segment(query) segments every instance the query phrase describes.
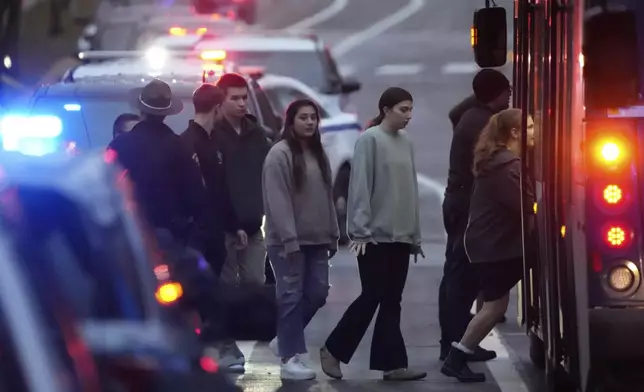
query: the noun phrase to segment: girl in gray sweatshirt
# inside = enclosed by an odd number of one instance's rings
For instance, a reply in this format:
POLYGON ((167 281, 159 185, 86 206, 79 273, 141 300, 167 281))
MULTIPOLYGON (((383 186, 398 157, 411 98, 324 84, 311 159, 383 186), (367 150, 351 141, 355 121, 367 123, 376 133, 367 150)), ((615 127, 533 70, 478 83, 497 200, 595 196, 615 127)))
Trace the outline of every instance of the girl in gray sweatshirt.
POLYGON ((384 380, 401 381, 417 380, 426 377, 426 372, 409 370, 405 345, 400 328, 401 302, 408 272, 410 255, 422 255, 419 213, 418 187, 415 167, 413 147, 404 130, 411 118, 413 103, 412 94, 401 88, 392 87, 383 92, 378 104, 379 114, 357 142, 352 163, 348 203, 348 231, 351 242, 351 248, 357 256, 358 265, 362 288, 361 294, 349 307, 321 350, 321 364, 324 372, 332 378, 342 378, 340 363, 348 363, 377 310, 378 314, 371 346, 370 369, 383 371, 384 380))
POLYGON ((315 103, 309 100, 296 100, 287 108, 282 140, 273 146, 265 160, 263 174, 263 192, 266 221, 265 230, 268 254, 275 273, 278 312, 277 337, 269 346, 281 359, 281 375, 282 379, 307 380, 315 378, 316 374, 301 357, 307 352, 304 339, 304 330, 319 308, 325 304, 329 286, 329 258, 336 252, 339 232, 333 199, 330 166, 322 146, 319 129, 319 110, 315 103))

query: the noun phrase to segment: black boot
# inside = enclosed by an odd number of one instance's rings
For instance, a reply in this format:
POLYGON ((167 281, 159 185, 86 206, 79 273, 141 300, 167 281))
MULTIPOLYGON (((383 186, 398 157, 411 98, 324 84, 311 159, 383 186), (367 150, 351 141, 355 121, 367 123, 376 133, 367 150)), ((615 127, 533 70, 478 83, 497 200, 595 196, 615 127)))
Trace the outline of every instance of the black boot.
POLYGON ((442 367, 441 371, 444 375, 458 379, 461 382, 468 383, 483 382, 487 379, 483 373, 475 373, 468 367, 467 360, 468 355, 464 352, 454 347, 452 347, 449 354, 442 367))

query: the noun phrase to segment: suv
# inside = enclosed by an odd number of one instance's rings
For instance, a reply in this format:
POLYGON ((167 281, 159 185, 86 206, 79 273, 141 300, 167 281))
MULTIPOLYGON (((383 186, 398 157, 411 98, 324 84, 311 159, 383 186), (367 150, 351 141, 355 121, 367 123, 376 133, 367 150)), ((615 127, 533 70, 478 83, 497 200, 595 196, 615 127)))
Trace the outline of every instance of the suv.
MULTIPOLYGON (((194 115, 192 100, 193 91, 204 81, 203 61, 181 59, 166 62, 162 72, 153 72, 143 58, 122 58, 102 62, 83 64, 67 71, 61 82, 52 85, 40 87, 34 95, 29 106, 31 115, 46 115, 58 117, 62 124, 61 141, 66 149, 77 149, 81 151, 98 147, 105 147, 112 141, 112 127, 115 120, 120 114, 132 112, 128 102, 128 94, 131 89, 143 86, 152 79, 150 75, 169 83, 174 93, 184 101, 184 110, 179 114, 167 117, 165 123, 178 134, 183 132, 194 115)), ((282 124, 281 117, 275 113, 268 98, 256 81, 257 75, 246 75, 249 88, 249 113, 255 116, 270 138, 278 134, 282 124)), ((215 81, 219 75, 211 74, 209 82, 215 81)))

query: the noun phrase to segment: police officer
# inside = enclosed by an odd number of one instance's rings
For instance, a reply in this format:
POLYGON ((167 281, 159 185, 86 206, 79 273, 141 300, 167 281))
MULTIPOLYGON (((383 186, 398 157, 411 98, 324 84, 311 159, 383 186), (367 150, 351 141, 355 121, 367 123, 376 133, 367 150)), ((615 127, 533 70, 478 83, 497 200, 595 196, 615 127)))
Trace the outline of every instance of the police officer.
POLYGON ((119 163, 126 169, 135 189, 137 199, 144 214, 153 227, 170 231, 176 239, 189 241, 190 222, 194 220, 202 227, 207 228, 213 222, 206 207, 206 194, 198 168, 179 137, 163 122, 166 116, 178 114, 183 110, 183 103, 179 98, 173 95, 168 84, 160 80, 153 80, 145 86, 131 91, 131 105, 139 111, 141 120, 129 131, 112 140, 108 148, 116 152, 119 163))
MULTIPOLYGON (((478 279, 469 261, 463 245, 463 237, 467 224, 471 192, 474 179, 472 170, 474 146, 481 132, 493 115, 508 107, 511 94, 510 82, 503 74, 495 70, 485 69, 476 74, 472 84, 474 95, 454 109, 472 106, 462 114, 456 125, 450 149, 450 159, 447 185, 443 207, 444 225, 448 237, 443 278, 439 290, 439 320, 441 328, 441 346, 440 359, 445 360, 450 350, 452 342, 460 341, 471 318, 470 309, 480 290, 478 279)), ((477 346, 467 358, 471 361, 486 361, 497 357, 495 352, 477 346)), ((459 110, 453 110, 449 119, 455 122, 459 110)))

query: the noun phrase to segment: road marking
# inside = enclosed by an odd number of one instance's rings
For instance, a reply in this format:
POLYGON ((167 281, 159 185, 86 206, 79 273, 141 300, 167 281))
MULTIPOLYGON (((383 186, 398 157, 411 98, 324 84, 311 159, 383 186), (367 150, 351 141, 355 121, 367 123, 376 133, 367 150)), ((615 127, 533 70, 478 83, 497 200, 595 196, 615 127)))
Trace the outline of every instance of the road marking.
POLYGON ((477 72, 481 69, 476 63, 472 61, 473 62, 453 62, 445 64, 442 68, 441 71, 442 74, 472 74, 477 72))
POLYGON ((344 9, 348 4, 348 0, 334 0, 331 4, 322 10, 317 13, 306 18, 284 29, 288 31, 293 31, 309 29, 314 26, 323 22, 331 18, 336 15, 344 9))
POLYGON ((335 45, 332 50, 336 56, 341 56, 347 53, 354 48, 367 41, 376 37, 392 27, 401 23, 416 13, 425 6, 425 0, 410 0, 408 4, 394 13, 372 25, 368 28, 358 32, 341 41, 340 43, 335 45))
POLYGON ((425 67, 421 64, 390 64, 388 65, 384 65, 379 67, 375 70, 375 74, 380 76, 397 75, 395 76, 404 75, 415 75, 421 73, 425 67))

